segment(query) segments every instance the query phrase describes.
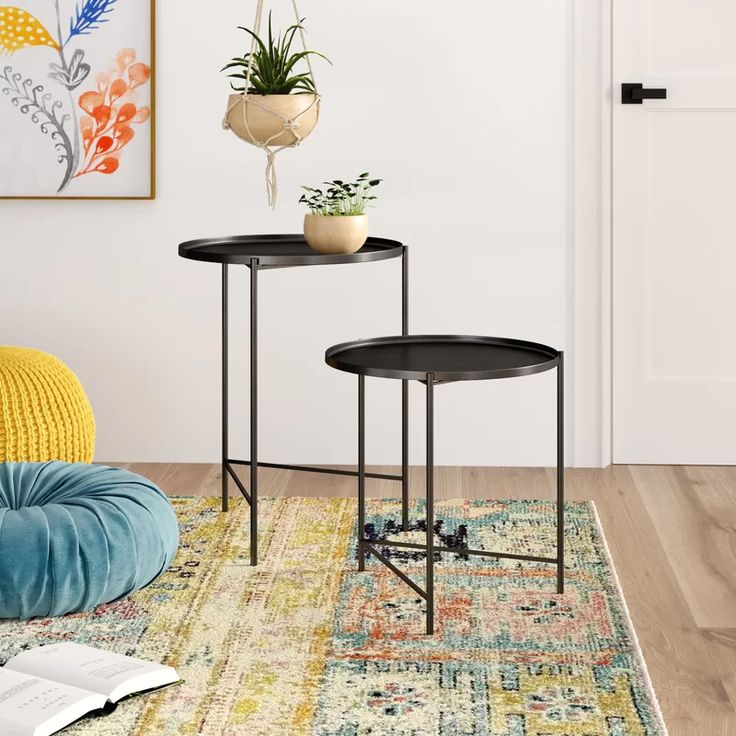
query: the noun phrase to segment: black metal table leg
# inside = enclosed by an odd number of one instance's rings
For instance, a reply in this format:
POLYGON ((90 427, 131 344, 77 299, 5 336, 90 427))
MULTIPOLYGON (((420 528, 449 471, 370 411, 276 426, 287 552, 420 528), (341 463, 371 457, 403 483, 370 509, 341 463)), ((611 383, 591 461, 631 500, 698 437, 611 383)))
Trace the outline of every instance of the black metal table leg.
POLYGON ((564 504, 565 500, 564 485, 564 354, 560 350, 558 359, 557 372, 557 493, 556 501, 557 513, 557 593, 564 594, 564 539, 565 529, 564 504))
POLYGON ((250 531, 251 538, 250 545, 251 566, 257 565, 258 553, 258 405, 257 401, 258 395, 257 387, 258 371, 258 296, 257 292, 259 259, 253 258, 250 262, 250 404, 250 531))
MULTIPOLYGON (((409 442, 408 438, 409 390, 409 380, 402 380, 402 469, 401 473, 402 481, 402 528, 405 533, 409 528, 409 442)), ((405 245, 402 256, 402 336, 408 335, 408 252, 405 245)))
POLYGON ((222 333, 221 338, 222 353, 221 358, 222 365, 221 390, 221 413, 222 425, 221 429, 222 477, 222 512, 228 512, 228 471, 226 466, 228 461, 228 413, 229 409, 228 400, 228 264, 222 263, 221 297, 222 301, 221 324, 222 333))
POLYGON ((426 383, 426 528, 426 630, 429 635, 434 634, 434 374, 428 373, 426 383))
POLYGON ((361 374, 358 378, 358 538, 358 571, 362 572, 365 568, 365 548, 364 544, 365 534, 365 377, 361 374))

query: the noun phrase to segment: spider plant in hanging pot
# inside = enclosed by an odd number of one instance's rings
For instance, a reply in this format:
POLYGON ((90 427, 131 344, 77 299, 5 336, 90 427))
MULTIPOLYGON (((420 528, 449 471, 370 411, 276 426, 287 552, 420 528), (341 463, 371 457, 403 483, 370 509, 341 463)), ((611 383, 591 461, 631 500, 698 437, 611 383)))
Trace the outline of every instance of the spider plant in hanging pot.
POLYGON ((376 197, 371 191, 382 181, 378 179, 369 179, 369 172, 364 172, 353 182, 347 183, 341 180, 323 182, 325 189, 318 188, 302 187, 305 191, 299 201, 307 205, 309 212, 304 219, 304 236, 311 249, 322 253, 335 254, 353 254, 362 247, 368 236, 368 218, 364 211, 376 197))
POLYGON ((226 76, 239 81, 229 83, 236 93, 229 96, 223 127, 231 130, 240 138, 256 146, 276 148, 295 146, 310 134, 317 122, 319 114, 319 96, 316 91, 309 58, 312 54, 329 61, 322 53, 304 48, 301 52, 292 50, 295 36, 298 32, 303 40, 303 20, 288 27, 284 33, 274 37, 270 12, 267 39, 262 39, 258 34, 258 22, 255 30, 238 26, 252 38, 251 50, 240 57, 235 57, 221 69, 230 73, 226 76), (299 72, 297 65, 306 61, 307 69, 299 72))

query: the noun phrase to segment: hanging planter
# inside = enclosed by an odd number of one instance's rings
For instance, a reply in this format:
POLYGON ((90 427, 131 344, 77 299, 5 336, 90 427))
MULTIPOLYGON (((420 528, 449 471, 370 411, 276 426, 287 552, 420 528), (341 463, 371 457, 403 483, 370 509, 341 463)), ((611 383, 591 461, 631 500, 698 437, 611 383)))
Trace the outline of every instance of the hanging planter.
POLYGON ((233 94, 229 96, 227 122, 228 128, 244 141, 260 147, 267 146, 284 148, 297 146, 316 126, 319 115, 319 99, 317 94, 297 94, 265 95, 259 99, 252 95, 233 94))
POLYGON ((222 128, 230 130, 241 139, 264 150, 267 154, 266 183, 269 206, 276 207, 277 183, 275 167, 275 154, 284 149, 298 146, 313 130, 318 120, 320 97, 315 86, 310 57, 316 55, 329 61, 323 54, 306 48, 303 26, 294 0, 292 2, 297 22, 274 38, 270 12, 268 23, 268 35, 265 40, 259 37, 264 0, 258 0, 254 29, 239 27, 251 36, 251 49, 244 56, 233 58, 222 70, 229 70, 229 77, 240 81, 241 85, 231 82, 231 86, 238 94, 230 94, 222 128), (301 38, 302 51, 291 51, 297 32, 301 38), (302 62, 306 62, 307 70, 300 72, 296 67, 302 62))

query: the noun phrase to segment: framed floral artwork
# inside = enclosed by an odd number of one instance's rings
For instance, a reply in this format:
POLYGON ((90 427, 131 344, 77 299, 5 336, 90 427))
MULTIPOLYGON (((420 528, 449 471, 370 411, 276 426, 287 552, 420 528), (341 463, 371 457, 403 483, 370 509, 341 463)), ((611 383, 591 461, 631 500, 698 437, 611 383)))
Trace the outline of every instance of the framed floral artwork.
POLYGON ((154 0, 11 0, 15 5, 6 5, 0 0, 0 198, 153 198, 155 193, 154 140, 154 0))

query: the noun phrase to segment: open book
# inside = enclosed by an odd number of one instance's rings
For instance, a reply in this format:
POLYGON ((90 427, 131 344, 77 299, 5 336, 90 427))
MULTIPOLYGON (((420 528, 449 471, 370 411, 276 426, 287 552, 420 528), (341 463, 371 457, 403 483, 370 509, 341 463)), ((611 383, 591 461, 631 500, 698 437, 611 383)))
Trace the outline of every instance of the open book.
POLYGON ((49 736, 91 712, 112 709, 117 702, 126 696, 163 687, 178 682, 180 678, 174 668, 70 642, 34 648, 10 659, 0 671, 0 735, 5 736, 49 736))

